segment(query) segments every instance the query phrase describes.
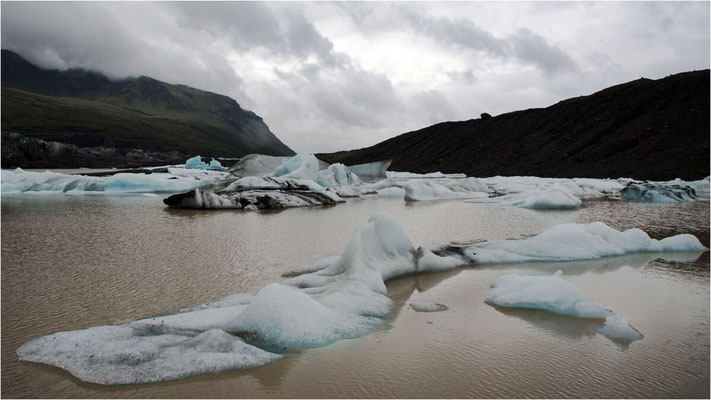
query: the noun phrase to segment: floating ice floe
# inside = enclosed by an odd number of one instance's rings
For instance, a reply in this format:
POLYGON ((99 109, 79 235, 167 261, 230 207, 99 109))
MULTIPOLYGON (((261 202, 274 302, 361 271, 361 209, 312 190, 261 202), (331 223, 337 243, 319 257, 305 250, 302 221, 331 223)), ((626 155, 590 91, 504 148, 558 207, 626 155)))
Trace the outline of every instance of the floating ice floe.
POLYGON ((585 298, 577 287, 570 282, 560 277, 563 272, 559 271, 552 276, 539 276, 505 275, 498 278, 491 283, 491 290, 486 297, 485 301, 502 307, 542 309, 555 313, 585 318, 603 318, 613 314, 601 303, 585 298))
POLYGON ((579 208, 582 202, 580 199, 567 190, 565 186, 558 185, 545 189, 536 189, 494 197, 475 200, 470 200, 470 202, 479 202, 498 203, 525 208, 538 209, 568 209, 579 208))
POLYGON ((602 222, 594 222, 589 224, 560 224, 552 227, 538 235, 525 240, 507 240, 478 243, 468 246, 443 246, 430 248, 435 254, 456 257, 468 264, 485 264, 548 261, 569 261, 582 260, 644 252, 685 251, 708 251, 694 235, 682 234, 659 240, 650 238, 645 232, 639 229, 630 229, 622 232, 608 226, 602 222))
POLYGON ((205 169, 221 171, 225 171, 227 168, 223 167, 218 160, 212 159, 209 164, 202 161, 201 156, 197 155, 197 156, 190 158, 186 161, 185 168, 188 169, 205 169))
POLYGON ((488 198, 488 188, 482 181, 476 178, 466 178, 462 179, 452 179, 432 181, 424 180, 414 180, 408 183, 405 187, 405 199, 411 201, 423 201, 449 199, 459 199, 488 198))
MULTIPOLYGON (((376 213, 366 223, 355 230, 341 255, 329 256, 289 274, 292 278, 268 285, 252 293, 236 294, 218 301, 180 310, 175 314, 143 319, 119 326, 104 326, 52 334, 29 341, 16 351, 21 360, 39 362, 63 368, 82 380, 103 384, 148 383, 234 369, 252 368, 279 360, 289 349, 325 346, 339 340, 361 336, 381 328, 392 315, 395 305, 388 297, 385 281, 406 275, 453 269, 471 263, 478 246, 467 246, 465 254, 439 255, 421 247, 416 249, 391 216, 376 213)), ((502 253, 489 252, 488 262, 496 255, 502 260, 509 260, 508 254, 528 254, 536 251, 545 259, 585 259, 591 254, 579 252, 556 258, 555 252, 564 250, 570 243, 563 236, 543 233, 539 240, 509 241, 502 253), (526 250, 517 253, 515 243, 526 250)), ((618 234, 637 243, 639 234, 615 233, 603 233, 602 238, 612 237, 609 251, 602 251, 605 240, 587 236, 581 238, 594 241, 595 255, 640 251, 644 248, 675 250, 706 249, 699 244, 691 246, 690 235, 680 235, 655 242, 656 246, 620 246, 615 239, 618 234)), ((554 285, 535 292, 544 295, 552 292, 571 297, 574 301, 546 303, 553 309, 574 312, 582 316, 603 315, 604 306, 580 296, 579 291, 563 285, 562 289, 554 285)), ((516 278, 502 278, 495 286, 498 291, 520 296, 517 290, 505 290, 506 286, 539 281, 516 278)), ((605 231, 609 227, 592 224, 565 228, 562 232, 605 231)), ((609 330, 617 330, 622 321, 612 320, 609 330)), ((518 297, 519 304, 534 300, 518 297)))
POLYGON ((2 170, 2 193, 75 193, 90 192, 97 193, 101 192, 110 193, 144 193, 159 192, 163 193, 178 192, 208 187, 217 179, 224 176, 222 172, 204 171, 198 176, 182 176, 169 173, 119 173, 109 176, 97 177, 93 176, 73 175, 51 172, 29 172, 18 168, 14 170, 2 170))
POLYGON ((408 304, 414 311, 421 312, 438 312, 450 309, 445 305, 438 303, 423 301, 412 301, 408 304))
POLYGON ((562 271, 558 270, 553 276, 504 275, 494 280, 491 284, 491 289, 484 301, 501 307, 539 309, 558 314, 574 316, 580 318, 606 319, 605 323, 595 329, 596 332, 611 339, 630 341, 638 340, 644 337, 628 323, 627 318, 620 316, 609 310, 600 302, 586 298, 574 284, 561 277, 562 271))
POLYGON ((655 202, 671 202, 669 203, 682 202, 708 201, 708 194, 709 188, 708 181, 700 181, 686 182, 679 180, 661 182, 629 183, 620 193, 621 198, 627 200, 655 202), (697 188, 700 194, 697 194, 697 188))
POLYGON ((615 314, 616 315, 608 316, 604 325, 594 328, 595 332, 613 340, 630 341, 640 340, 645 337, 636 329, 630 325, 627 318, 623 316, 615 314))
POLYGON ((625 186, 616 180, 579 178, 570 179, 566 178, 546 178, 527 176, 515 176, 507 177, 495 176, 497 177, 481 178, 492 190, 497 195, 503 195, 519 193, 527 193, 534 194, 551 190, 559 190, 567 192, 580 199, 600 198, 615 195, 625 186))

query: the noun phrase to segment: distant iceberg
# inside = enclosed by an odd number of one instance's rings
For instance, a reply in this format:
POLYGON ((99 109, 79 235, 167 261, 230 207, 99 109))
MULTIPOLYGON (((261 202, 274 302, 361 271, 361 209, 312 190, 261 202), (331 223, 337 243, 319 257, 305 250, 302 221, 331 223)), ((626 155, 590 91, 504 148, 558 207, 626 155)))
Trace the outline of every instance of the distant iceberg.
POLYGON ((406 184, 405 188, 405 199, 411 201, 425 201, 449 199, 459 199, 488 198, 488 188, 482 181, 476 178, 466 178, 462 179, 449 179, 432 181, 426 180, 413 180, 406 184))
POLYGON ((310 154, 300 154, 285 160, 274 170, 273 176, 278 177, 307 180, 311 180, 324 187, 330 187, 356 185, 362 184, 357 175, 351 172, 342 164, 330 164, 326 170, 320 170, 319 165, 319 160, 314 156, 310 154))
MULTIPOLYGON (((2 170, 2 194, 25 193, 82 193, 86 192, 101 193, 171 193, 209 187, 215 180, 224 176, 222 172, 208 171, 198 171, 184 174, 176 173, 119 173, 109 176, 100 177, 79 175, 71 175, 46 171, 47 172, 29 172, 18 168, 14 170, 2 170)), ((172 171, 180 169, 168 169, 172 171)))
POLYGON ((582 202, 579 198, 574 195, 564 186, 557 185, 546 189, 534 189, 521 192, 512 193, 495 197, 476 200, 471 200, 471 202, 479 202, 498 203, 525 208, 538 209, 570 209, 579 208, 582 202))
POLYGON ((682 202, 709 201, 709 184, 708 180, 687 182, 678 180, 664 182, 648 182, 642 183, 630 182, 620 193, 621 198, 628 200, 654 202, 666 202, 671 203, 682 202))
POLYGON ((197 155, 197 156, 190 158, 186 161, 185 168, 190 169, 206 169, 220 171, 224 171, 228 168, 223 167, 218 160, 212 159, 209 164, 202 161, 201 156, 197 155))
MULTIPOLYGON (((680 235, 657 241, 638 230, 619 232, 600 223, 554 227, 532 239, 479 244, 438 253, 422 247, 416 249, 392 217, 378 213, 354 231, 341 255, 327 257, 291 273, 292 278, 268 285, 254 292, 233 295, 218 301, 180 310, 174 314, 148 318, 117 326, 104 326, 47 335, 27 342, 16 351, 20 360, 40 362, 63 368, 82 380, 102 384, 126 384, 156 382, 234 369, 254 368, 281 359, 289 349, 319 347, 347 338, 355 338, 382 328, 395 311, 395 304, 387 295, 385 281, 407 275, 448 270, 479 262, 581 259, 642 251, 685 250, 707 250, 691 235, 680 235), (565 250, 575 241, 581 242, 571 250, 565 250)), ((581 296, 578 291, 558 283, 536 293, 543 295, 554 293, 564 296, 567 301, 546 303, 550 308, 583 316, 603 316, 604 306, 581 296)), ((536 279, 504 278, 495 285, 498 291, 519 297, 516 290, 505 290, 507 285, 525 285, 526 281, 537 283, 536 279)), ((611 320, 608 329, 614 335, 624 327, 621 320, 611 320)), ((437 304, 414 304, 426 310, 442 309, 437 304)), ((510 301, 519 304, 533 300, 521 297, 510 301)), ((505 301, 499 296, 491 300, 505 301)))

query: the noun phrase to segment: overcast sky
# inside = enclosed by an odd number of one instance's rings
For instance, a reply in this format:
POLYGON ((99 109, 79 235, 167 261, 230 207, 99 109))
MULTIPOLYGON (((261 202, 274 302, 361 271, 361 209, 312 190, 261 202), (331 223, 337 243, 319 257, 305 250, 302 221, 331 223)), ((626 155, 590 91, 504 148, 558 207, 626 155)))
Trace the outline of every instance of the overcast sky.
POLYGON ((234 97, 241 106, 260 115, 279 138, 297 152, 324 152, 365 147, 408 131, 444 121, 477 118, 485 111, 493 115, 522 109, 548 106, 566 98, 589 94, 609 86, 643 77, 658 78, 684 71, 709 68, 709 2, 546 2, 326 3, 198 2, 194 3, 2 2, 1 48, 13 50, 40 66, 63 69, 77 67, 99 70, 114 78, 145 75, 171 83, 180 83, 234 97))

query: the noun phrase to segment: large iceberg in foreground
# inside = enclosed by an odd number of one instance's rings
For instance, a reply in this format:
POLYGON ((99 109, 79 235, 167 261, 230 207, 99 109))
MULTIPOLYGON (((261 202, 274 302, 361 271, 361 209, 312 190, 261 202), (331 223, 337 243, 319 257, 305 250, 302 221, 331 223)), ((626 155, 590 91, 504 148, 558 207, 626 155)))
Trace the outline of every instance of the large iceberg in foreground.
MULTIPOLYGON (((619 232, 601 223, 586 225, 566 225, 559 231, 554 227, 535 238, 522 241, 490 242, 453 250, 446 247, 439 248, 440 256, 423 247, 415 248, 391 216, 375 213, 368 222, 355 230, 341 255, 326 257, 291 274, 292 278, 268 285, 252 293, 236 294, 218 301, 181 310, 175 314, 143 319, 119 326, 103 326, 48 335, 27 342, 16 351, 20 359, 48 364, 63 368, 82 380, 103 384, 147 383, 233 369, 252 368, 279 360, 289 349, 320 347, 342 339, 361 336, 381 328, 393 314, 396 304, 388 297, 385 281, 405 275, 447 270, 482 261, 510 260, 512 253, 517 261, 535 255, 543 260, 584 259, 589 257, 648 250, 706 250, 692 235, 680 235, 659 241, 647 238, 643 232, 619 232), (584 242, 559 258, 573 239, 584 242), (584 252, 586 239, 592 241, 592 253, 584 252), (633 241, 628 247, 620 243, 621 238, 633 241), (485 249, 485 257, 479 260, 476 253, 485 249), (571 240, 569 232, 584 233, 571 240)), ((602 305, 581 298, 574 290, 565 287, 560 293, 572 294, 578 300, 571 305, 560 303, 557 307, 588 315, 601 315, 602 305)), ((519 283, 514 279, 500 281, 500 291, 509 283, 519 283)))
POLYGON ((312 272, 266 286, 255 293, 234 295, 220 301, 183 310, 177 314, 145 319, 118 326, 105 326, 48 335, 28 342, 17 350, 20 360, 40 362, 63 368, 82 380, 104 384, 146 383, 179 378, 191 375, 257 367, 280 359, 286 349, 324 346, 337 340, 361 336, 379 328, 392 314, 394 304, 388 297, 384 281, 399 276, 420 272, 454 268, 460 264, 458 260, 436 256, 423 249, 416 250, 395 221, 385 214, 374 214, 369 221, 354 232, 343 254, 338 257, 328 257, 316 263, 317 267, 312 272))
POLYGON ((603 325, 595 328, 596 332, 611 339, 629 341, 639 340, 644 337, 628 323, 627 318, 620 316, 609 310, 600 302, 586 298, 574 284, 561 277, 562 271, 558 270, 553 276, 504 275, 494 280, 491 284, 491 290, 485 298, 485 302, 502 307, 517 308, 542 309, 553 313, 572 316, 580 318, 607 319, 603 325))

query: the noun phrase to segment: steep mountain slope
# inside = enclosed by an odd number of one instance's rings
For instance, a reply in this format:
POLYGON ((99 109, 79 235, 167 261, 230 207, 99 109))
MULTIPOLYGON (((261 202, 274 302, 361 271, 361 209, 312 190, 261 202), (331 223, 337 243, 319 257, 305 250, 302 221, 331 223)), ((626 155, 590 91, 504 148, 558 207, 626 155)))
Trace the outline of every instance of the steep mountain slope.
POLYGON ((592 95, 569 99, 543 109, 532 109, 508 113, 493 117, 457 122, 446 122, 403 134, 370 147, 356 150, 316 155, 326 162, 341 162, 349 165, 393 158, 390 170, 420 172, 466 173, 471 176, 532 175, 550 177, 629 177, 655 180, 680 178, 699 179, 709 175, 709 70, 677 74, 658 80, 642 79, 608 88, 592 95))
POLYGON ((261 118, 252 112, 243 109, 231 98, 181 85, 173 85, 147 77, 133 78, 114 81, 96 72, 75 69, 65 71, 45 70, 31 64, 17 54, 7 50, 2 50, 2 130, 20 133, 30 138, 61 141, 83 147, 104 145, 121 148, 133 148, 157 151, 176 151, 214 156, 240 156, 254 152, 272 155, 291 155, 295 153, 273 134, 261 118))

